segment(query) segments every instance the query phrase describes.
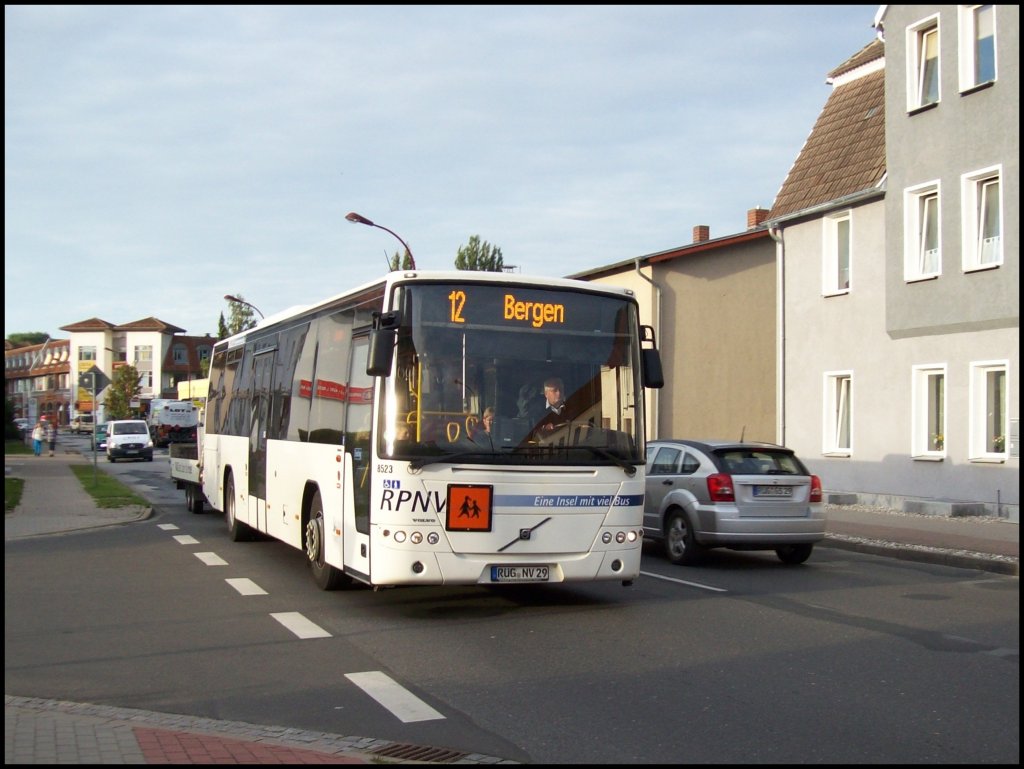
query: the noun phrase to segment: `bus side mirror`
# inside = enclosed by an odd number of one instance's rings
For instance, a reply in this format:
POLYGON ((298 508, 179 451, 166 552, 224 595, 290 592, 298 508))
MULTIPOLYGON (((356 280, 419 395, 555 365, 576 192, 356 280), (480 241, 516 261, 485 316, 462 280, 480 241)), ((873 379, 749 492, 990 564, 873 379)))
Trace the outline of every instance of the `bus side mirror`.
POLYGON ((390 376, 392 368, 393 353, 397 338, 398 314, 394 313, 381 314, 374 312, 373 317, 373 325, 369 338, 369 347, 366 373, 370 376, 390 376))
POLYGON ((640 329, 642 377, 643 386, 647 388, 658 389, 664 387, 664 379, 660 355, 656 345, 653 327, 642 325, 640 329), (644 347, 647 343, 650 347, 644 347))

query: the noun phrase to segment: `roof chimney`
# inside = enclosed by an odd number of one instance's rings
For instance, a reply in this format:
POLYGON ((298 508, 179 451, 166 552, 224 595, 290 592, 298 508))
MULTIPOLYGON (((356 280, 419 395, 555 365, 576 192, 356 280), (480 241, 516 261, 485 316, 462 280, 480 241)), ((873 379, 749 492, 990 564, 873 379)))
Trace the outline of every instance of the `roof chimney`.
POLYGON ((753 229, 762 225, 768 218, 769 211, 760 207, 755 207, 747 211, 747 229, 753 229))
POLYGON ((710 229, 708 225, 698 225, 693 227, 693 243, 700 243, 710 240, 710 229))

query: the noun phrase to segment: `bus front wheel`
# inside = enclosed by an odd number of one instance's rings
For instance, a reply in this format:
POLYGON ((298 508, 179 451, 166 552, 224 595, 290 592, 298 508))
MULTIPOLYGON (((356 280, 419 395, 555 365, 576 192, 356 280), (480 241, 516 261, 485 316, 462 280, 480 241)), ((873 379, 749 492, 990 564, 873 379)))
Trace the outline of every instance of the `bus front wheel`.
POLYGON ((313 497, 305 533, 305 549, 314 582, 323 590, 335 590, 343 586, 347 580, 342 571, 326 563, 325 550, 325 524, 321 494, 318 490, 313 497))

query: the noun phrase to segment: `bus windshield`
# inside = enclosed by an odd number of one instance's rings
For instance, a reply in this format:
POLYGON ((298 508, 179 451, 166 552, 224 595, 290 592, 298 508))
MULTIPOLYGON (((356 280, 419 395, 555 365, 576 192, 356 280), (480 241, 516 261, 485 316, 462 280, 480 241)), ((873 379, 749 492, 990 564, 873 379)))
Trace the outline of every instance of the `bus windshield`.
POLYGON ((413 461, 414 467, 441 462, 464 462, 545 465, 617 464, 630 467, 643 464, 640 410, 643 402, 636 348, 638 318, 635 303, 619 296, 511 285, 487 285, 444 282, 398 286, 392 304, 400 319, 392 373, 382 384, 383 397, 377 413, 380 456, 413 461))

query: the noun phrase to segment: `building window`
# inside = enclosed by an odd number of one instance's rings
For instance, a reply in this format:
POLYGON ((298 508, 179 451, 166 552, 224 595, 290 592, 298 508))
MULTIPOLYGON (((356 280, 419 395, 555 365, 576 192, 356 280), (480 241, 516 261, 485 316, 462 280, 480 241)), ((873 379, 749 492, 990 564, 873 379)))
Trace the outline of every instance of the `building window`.
POLYGON ((140 345, 135 347, 135 360, 136 364, 145 361, 152 361, 152 345, 140 345))
POLYGON ((937 364, 913 367, 912 398, 912 455, 917 456, 932 457, 945 455, 946 447, 945 402, 945 367, 937 364))
POLYGON ((937 277, 941 272, 941 244, 939 224, 940 219, 939 198, 939 181, 934 181, 906 190, 904 194, 904 224, 905 242, 904 246, 905 280, 912 281, 937 277))
POLYGON ((851 250, 852 238, 852 214, 847 211, 838 215, 826 217, 823 221, 824 228, 823 259, 823 292, 826 296, 849 292, 850 286, 851 250))
POLYGON ((852 372, 830 372, 825 374, 825 382, 823 452, 827 454, 847 456, 851 453, 852 447, 851 427, 852 423, 852 372))
POLYGON ((1001 461, 1007 458, 1008 412, 1008 388, 1007 377, 1009 365, 1006 360, 971 363, 969 392, 970 406, 970 459, 976 461, 994 460, 1001 461))
POLYGON ((173 362, 176 364, 183 364, 187 363, 187 348, 183 345, 175 345, 173 349, 173 362))
POLYGON ((963 250, 963 269, 967 271, 989 268, 1003 264, 1002 226, 1001 168, 997 167, 962 175, 963 250))
POLYGON ((96 361, 96 346, 82 346, 78 348, 78 361, 96 361))
POLYGON ((145 391, 152 389, 153 374, 151 370, 139 371, 139 386, 145 391))
POLYGON ((209 359, 211 352, 211 348, 207 346, 199 346, 197 350, 198 359, 201 361, 209 359))
POLYGON ((991 5, 959 6, 959 70, 960 90, 963 92, 996 79, 995 39, 995 6, 991 5))
POLYGON ((939 44, 939 20, 937 14, 908 28, 907 33, 907 97, 909 111, 937 103, 940 95, 939 44))

